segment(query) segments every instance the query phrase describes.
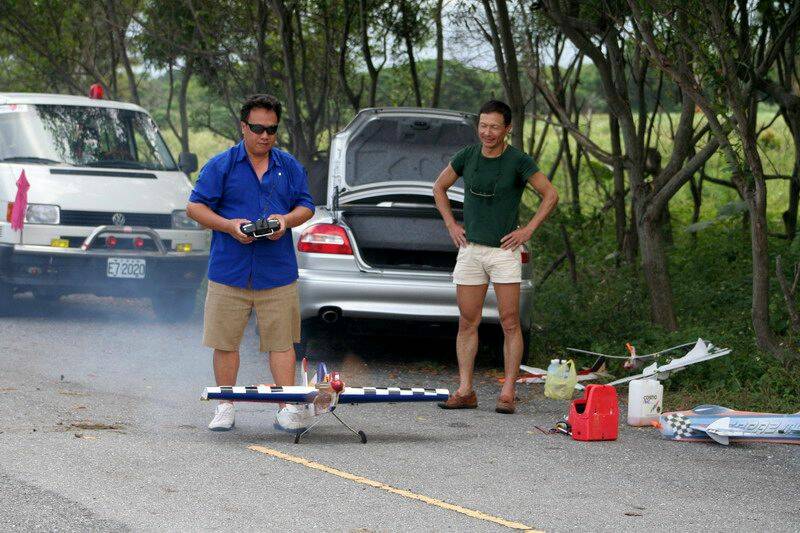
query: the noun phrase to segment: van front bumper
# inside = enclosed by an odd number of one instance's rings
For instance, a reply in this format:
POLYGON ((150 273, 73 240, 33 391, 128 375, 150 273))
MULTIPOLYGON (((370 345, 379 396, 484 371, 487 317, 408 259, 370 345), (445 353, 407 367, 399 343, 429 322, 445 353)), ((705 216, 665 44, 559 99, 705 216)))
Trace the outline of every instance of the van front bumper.
MULTIPOLYGON (((329 308, 340 310, 343 317, 428 321, 433 322, 456 322, 460 318, 456 297, 456 286, 450 278, 420 279, 410 276, 377 274, 352 271, 323 271, 300 268, 299 287, 301 318, 306 319, 318 316, 321 311, 329 308)), ((531 280, 523 280, 521 284, 520 305, 520 316, 521 326, 524 331, 530 331, 533 288, 531 280)), ((500 324, 496 296, 490 284, 483 310, 483 323, 500 324)))
POLYGON ((208 252, 154 252, 90 250, 34 245, 10 245, 0 244, 0 280, 22 289, 44 288, 64 293, 89 293, 112 296, 149 296, 165 290, 169 291, 196 289, 205 276, 208 260, 208 252), (137 279, 108 277, 109 258, 123 258, 142 259, 146 262, 144 278, 137 279))

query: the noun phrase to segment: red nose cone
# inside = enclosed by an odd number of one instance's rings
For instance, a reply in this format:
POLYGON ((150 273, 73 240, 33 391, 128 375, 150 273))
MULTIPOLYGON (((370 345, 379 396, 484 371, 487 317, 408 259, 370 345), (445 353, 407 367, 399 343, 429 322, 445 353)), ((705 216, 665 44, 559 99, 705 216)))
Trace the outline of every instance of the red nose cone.
POLYGON ((340 380, 335 380, 331 382, 331 387, 335 392, 340 393, 344 388, 344 383, 340 380))

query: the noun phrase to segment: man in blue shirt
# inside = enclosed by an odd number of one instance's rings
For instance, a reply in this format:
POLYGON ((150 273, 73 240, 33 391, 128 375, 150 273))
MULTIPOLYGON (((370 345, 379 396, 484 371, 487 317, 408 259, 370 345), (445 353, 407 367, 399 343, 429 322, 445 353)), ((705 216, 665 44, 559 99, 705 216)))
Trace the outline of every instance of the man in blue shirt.
MULTIPOLYGON (((243 141, 209 160, 201 171, 187 206, 188 215, 202 225, 213 230, 208 271, 209 286, 205 306, 203 344, 214 349, 213 364, 217 386, 235 386, 239 365, 239 346, 252 311, 256 311, 261 351, 269 352, 270 369, 276 385, 293 385, 295 378, 295 354, 293 344, 300 341, 300 321, 297 285, 298 271, 290 229, 304 223, 314 215, 314 204, 309 193, 305 171, 292 155, 274 147, 281 114, 281 105, 272 95, 253 95, 244 102, 240 114, 243 141), (264 217, 278 219, 281 228, 266 238, 254 239, 241 232, 240 224, 264 217)), ((309 414, 304 408, 285 406, 276 413, 276 428, 296 431, 306 426, 309 414)), ((219 431, 234 427, 234 408, 232 402, 221 402, 208 429, 219 431)))

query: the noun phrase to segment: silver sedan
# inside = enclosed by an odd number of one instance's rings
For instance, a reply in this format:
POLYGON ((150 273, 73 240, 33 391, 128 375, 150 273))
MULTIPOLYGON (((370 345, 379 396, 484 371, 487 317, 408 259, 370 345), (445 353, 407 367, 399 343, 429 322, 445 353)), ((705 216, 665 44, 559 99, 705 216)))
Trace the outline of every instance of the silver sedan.
MULTIPOLYGON (((318 207, 313 218, 293 231, 300 275, 299 283, 302 319, 317 317, 331 324, 343 317, 412 320, 434 322, 458 322, 459 315, 452 275, 457 253, 435 206, 432 191, 433 181, 455 152, 465 145, 477 142, 474 115, 438 110, 393 108, 363 110, 331 143, 327 205, 318 207)), ((528 250, 522 253, 521 310, 529 309, 533 290, 528 250)), ((486 297, 483 323, 500 324, 496 298, 491 285, 486 297)), ((456 219, 462 217, 463 183, 459 182, 448 192, 456 219)), ((521 321, 523 332, 530 330, 530 314, 523 311, 521 321)))

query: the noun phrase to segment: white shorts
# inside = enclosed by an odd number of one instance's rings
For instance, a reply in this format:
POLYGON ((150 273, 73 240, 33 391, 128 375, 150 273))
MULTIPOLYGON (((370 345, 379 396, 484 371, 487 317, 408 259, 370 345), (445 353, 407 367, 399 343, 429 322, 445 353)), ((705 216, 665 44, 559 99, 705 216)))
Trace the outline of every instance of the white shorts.
POLYGON ((458 253, 456 265, 453 274, 453 282, 458 285, 481 285, 488 284, 490 280, 494 283, 521 283, 521 247, 511 250, 507 250, 497 247, 493 247, 472 243, 468 243, 466 247, 461 247, 458 253))

